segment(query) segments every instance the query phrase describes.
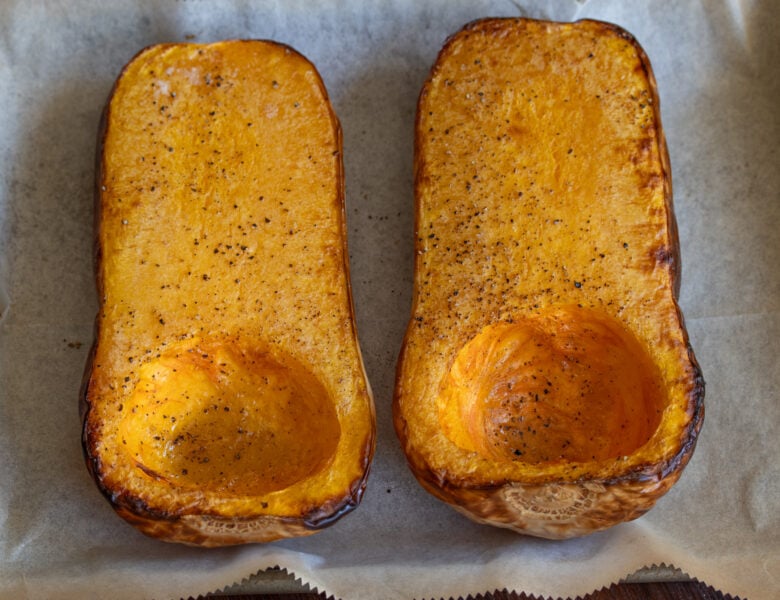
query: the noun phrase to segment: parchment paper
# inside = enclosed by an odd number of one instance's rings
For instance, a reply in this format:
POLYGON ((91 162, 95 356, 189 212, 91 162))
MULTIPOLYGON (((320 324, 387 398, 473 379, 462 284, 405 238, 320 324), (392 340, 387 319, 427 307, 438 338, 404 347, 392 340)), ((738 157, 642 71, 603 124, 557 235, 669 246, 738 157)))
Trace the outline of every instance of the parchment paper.
POLYGON ((506 588, 552 597, 587 594, 647 565, 669 563, 723 591, 753 600, 780 596, 780 357, 780 168, 778 6, 772 2, 567 1, 551 2, 343 1, 338 2, 162 1, 104 2, 6 0, 0 4, 0 490, 0 595, 4 598, 178 598, 218 589, 266 567, 280 565, 316 588, 342 598, 379 599, 463 596, 506 588), (657 77, 670 152, 683 258, 682 304, 693 344, 707 381, 707 415, 697 451, 679 483, 642 519, 584 539, 551 543, 472 523, 421 490, 408 470, 391 427, 391 400, 395 363, 410 306, 412 255, 412 137, 416 96, 443 41, 465 23, 479 17, 515 15, 567 20, 588 17, 616 22, 634 34, 650 56, 657 77), (217 550, 194 549, 147 539, 116 516, 89 479, 81 455, 77 396, 96 311, 92 264, 93 164, 97 124, 104 101, 119 70, 141 48, 151 43, 189 40, 203 42, 224 38, 270 38, 293 45, 319 67, 343 126, 352 276, 361 342, 377 405, 378 447, 367 493, 359 510, 312 538, 217 550))

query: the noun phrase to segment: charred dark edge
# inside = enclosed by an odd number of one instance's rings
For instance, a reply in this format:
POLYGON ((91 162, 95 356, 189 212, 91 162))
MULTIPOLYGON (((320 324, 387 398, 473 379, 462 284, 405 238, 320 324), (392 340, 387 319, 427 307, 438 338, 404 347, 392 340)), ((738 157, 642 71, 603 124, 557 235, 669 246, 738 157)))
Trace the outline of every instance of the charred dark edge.
POLYGON ((146 535, 162 541, 182 543, 195 546, 212 547, 267 542, 285 537, 304 536, 312 534, 332 525, 355 509, 359 505, 366 486, 367 473, 353 484, 350 496, 344 500, 314 510, 302 517, 267 514, 227 516, 212 512, 200 512, 189 510, 173 512, 154 509, 141 499, 122 492, 114 494, 108 497, 119 516, 146 535), (258 519, 271 519, 284 529, 285 533, 261 539, 240 536, 223 538, 202 532, 196 524, 183 521, 185 517, 198 517, 209 518, 222 523, 250 523, 258 519))
MULTIPOLYGON (((692 384, 687 404, 692 407, 692 417, 683 433, 684 437, 678 452, 658 465, 638 465, 620 475, 609 478, 588 477, 570 480, 558 479, 538 482, 533 485, 594 482, 610 486, 666 478, 682 471, 691 458, 703 423, 705 384, 702 372, 693 352, 680 308, 677 302, 680 287, 681 267, 678 227, 673 208, 670 159, 661 120, 660 103, 656 80, 647 54, 633 35, 621 27, 609 22, 591 19, 584 19, 571 23, 559 23, 522 17, 489 17, 471 21, 447 38, 434 63, 418 97, 415 125, 414 150, 414 188, 416 194, 424 166, 419 158, 421 142, 419 123, 422 117, 421 107, 433 79, 438 72, 441 59, 450 52, 451 46, 464 35, 486 30, 499 31, 506 22, 533 22, 562 25, 591 24, 613 32, 630 43, 636 51, 649 85, 653 101, 656 136, 662 171, 670 246, 669 266, 673 289, 673 301, 686 346, 692 373, 692 384)), ((486 484, 475 484, 467 482, 454 482, 424 463, 414 462, 407 451, 408 444, 406 420, 400 409, 402 373, 408 341, 415 323, 411 318, 402 343, 396 367, 396 383, 393 404, 393 421, 396 434, 401 442, 408 465, 423 487, 436 496, 462 506, 461 502, 452 490, 461 489, 478 490, 490 493, 512 483, 523 483, 508 479, 486 484)), ((415 247, 417 247, 417 234, 421 207, 416 202, 415 219, 415 247)), ((416 313, 417 297, 416 290, 413 294, 411 315, 416 313)), ((415 274, 417 271, 419 258, 415 252, 415 274)))
POLYGON ((330 526, 357 508, 361 502, 365 491, 370 470, 370 462, 366 467, 365 474, 350 486, 351 492, 348 496, 332 507, 322 508, 312 511, 303 518, 303 522, 307 529, 314 531, 318 531, 330 526))
MULTIPOLYGON (((171 512, 153 508, 139 497, 130 494, 124 490, 111 489, 104 481, 101 463, 95 448, 95 429, 90 426, 89 418, 92 404, 89 397, 89 390, 100 333, 100 314, 103 309, 102 250, 100 239, 102 204, 102 189, 104 177, 104 150, 110 118, 112 100, 120 82, 130 66, 145 53, 154 49, 172 47, 180 44, 168 43, 149 45, 137 52, 122 68, 114 82, 105 102, 98 127, 95 160, 93 224, 93 268, 99 305, 93 328, 93 339, 82 377, 79 394, 79 415, 82 423, 81 446, 87 469, 101 493, 122 518, 148 535, 147 526, 161 522, 175 523, 192 512, 171 512)), ((370 400, 371 428, 364 447, 362 476, 351 487, 350 495, 330 509, 326 507, 319 508, 302 517, 286 517, 264 514, 223 518, 226 522, 238 519, 248 521, 261 517, 270 517, 289 525, 291 530, 302 529, 316 531, 326 528, 357 508, 363 497, 376 445, 375 407, 361 356, 360 362, 367 394, 370 400)), ((337 167, 340 228, 347 287, 348 307, 351 318, 354 343, 359 344, 348 259, 343 157, 343 136, 340 122, 334 110, 322 78, 315 65, 302 54, 287 44, 268 39, 240 39, 232 41, 267 43, 286 50, 304 60, 315 73, 332 122, 338 150, 337 167)), ((197 514, 219 519, 220 515, 203 512, 197 514)), ((205 46, 209 44, 181 44, 195 46, 205 46)), ((197 530, 187 528, 197 537, 197 530)), ((244 543, 238 540, 230 544, 244 543)), ((201 534, 203 541, 208 537, 201 534)))
POLYGON ((219 539, 202 532, 196 524, 188 523, 182 520, 187 517, 197 517, 209 518, 221 523, 234 523, 239 522, 250 523, 258 519, 271 519, 279 525, 283 525, 288 534, 273 537, 274 539, 312 534, 330 526, 357 508, 361 501, 366 485, 368 470, 365 475, 357 479, 351 487, 352 491, 348 497, 312 510, 308 514, 301 516, 285 516, 263 513, 248 515, 225 516, 216 512, 187 509, 176 511, 159 510, 153 507, 140 498, 123 491, 119 491, 105 494, 119 516, 148 536, 165 541, 186 543, 190 545, 209 546, 220 546, 257 543, 257 540, 250 537, 244 538, 219 539), (162 530, 168 535, 160 535, 162 530))

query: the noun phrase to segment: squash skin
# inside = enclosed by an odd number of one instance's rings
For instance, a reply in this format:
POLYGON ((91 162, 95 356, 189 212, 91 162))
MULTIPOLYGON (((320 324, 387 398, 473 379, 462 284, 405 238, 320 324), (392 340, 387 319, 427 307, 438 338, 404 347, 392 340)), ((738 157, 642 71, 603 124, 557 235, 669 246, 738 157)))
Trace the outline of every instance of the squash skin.
MULTIPOLYGON (((143 49, 124 67, 113 88, 100 122, 96 159, 95 202, 95 268, 100 307, 96 320, 94 341, 86 365, 80 398, 80 413, 83 421, 82 446, 88 471, 118 514, 145 534, 161 540, 208 547, 269 541, 289 537, 310 535, 334 523, 359 505, 366 485, 375 446, 375 414, 371 389, 366 377, 356 331, 347 250, 341 128, 316 68, 304 57, 286 45, 264 40, 230 40, 211 44, 164 44, 143 49), (313 136, 299 135, 310 152, 308 160, 324 164, 316 172, 324 192, 314 191, 297 181, 297 192, 305 197, 297 204, 278 209, 273 215, 291 214, 303 226, 295 235, 322 251, 324 258, 314 267, 311 255, 300 254, 307 244, 286 253, 284 258, 301 264, 302 276, 261 282, 260 263, 274 260, 258 249, 258 263, 243 263, 241 270, 210 273, 215 286, 241 282, 265 311, 239 313, 236 319, 213 317, 198 331, 186 308, 172 319, 180 331, 169 334, 164 330, 172 325, 160 316, 160 329, 149 326, 163 342, 146 346, 109 319, 114 308, 106 297, 117 290, 116 247, 106 250, 112 238, 121 237, 128 213, 117 213, 118 194, 112 190, 111 179, 119 170, 106 151, 110 141, 121 148, 115 129, 122 133, 122 125, 113 121, 121 89, 149 84, 132 80, 148 64, 168 66, 171 71, 182 66, 176 60, 203 70, 213 106, 198 106, 197 93, 204 81, 183 82, 169 100, 191 102, 197 112, 226 108, 214 95, 223 82, 229 88, 243 77, 259 88, 263 86, 252 76, 273 82, 272 90, 301 95, 301 119, 291 112, 294 125, 313 136), (231 492, 235 477, 221 490, 219 482, 201 490, 183 475, 178 482, 167 473, 158 473, 138 463, 127 468, 121 449, 111 448, 111 437, 124 422, 110 418, 109 407, 121 409, 135 391, 117 393, 104 383, 119 373, 139 384, 132 358, 139 370, 154 364, 154 357, 173 360, 165 353, 183 343, 182 356, 202 348, 219 351, 226 346, 228 359, 237 358, 236 372, 251 384, 264 374, 252 372, 251 362, 260 355, 281 369, 275 373, 284 386, 287 375, 299 397, 312 393, 310 383, 315 383, 325 397, 324 415, 332 413, 338 420, 336 438, 321 445, 317 433, 302 433, 317 447, 331 448, 328 456, 293 483, 279 489, 252 489, 252 466, 239 473, 249 479, 249 492, 231 492), (116 345, 126 344, 131 368, 108 364, 107 357, 116 345), (313 312, 306 325, 296 326, 304 318, 299 313, 304 305, 313 312), (297 289, 296 280, 307 294, 290 307, 297 289), (220 66, 227 74, 224 80, 209 81, 220 66), (272 304, 276 293, 287 294, 285 303, 272 304), (206 56, 200 65, 195 54, 206 56)), ((248 114, 256 121, 245 126, 273 128, 269 115, 270 97, 264 89, 249 90, 248 114)), ((255 235, 238 225, 249 245, 264 243, 279 253, 287 244, 287 230, 255 235)), ((281 154, 277 177, 262 181, 277 199, 274 183, 289 174, 284 168, 306 158, 281 154)), ((248 176, 234 198, 216 182, 217 196, 224 195, 243 207, 249 193, 257 188, 248 176)), ((181 131, 199 131, 195 118, 183 111, 176 117, 185 119, 181 131)), ((204 287, 202 296, 178 297, 185 305, 205 301, 214 288, 204 287)), ((272 140, 272 151, 289 148, 282 123, 282 133, 272 140)), ((171 248, 150 247, 151 256, 170 261, 171 248)), ((263 413, 263 399, 238 407, 263 413)), ((206 160, 196 159, 173 166, 203 168, 206 160)), ((163 193, 181 201, 180 192, 163 184, 163 193)), ((141 282, 157 289, 160 282, 140 275, 141 282)), ((290 411, 278 406, 269 413, 273 419, 290 411)), ((171 237, 187 255, 183 236, 171 237)), ((218 213, 202 222, 206 231, 211 219, 221 220, 218 213)), ((227 161, 219 165, 233 170, 240 165, 227 161)), ((228 400, 223 408, 226 412, 237 407, 228 400)), ((320 427, 315 414, 309 429, 320 427)), ((143 205, 144 193, 140 193, 135 205, 143 205)), ((263 178, 250 165, 248 174, 263 178)), ((166 215, 154 224, 158 227, 171 216, 166 215)), ((237 145, 247 140, 237 137, 230 141, 237 145)), ((215 180, 204 177, 199 183, 210 184, 215 180)), ((216 389, 231 392, 229 377, 226 387, 216 389)), ((197 156, 196 140, 189 149, 197 156)), ((200 264, 193 250, 193 265, 200 264)), ((252 443, 240 447, 250 451, 252 443)), ((249 215, 257 222, 263 217, 249 215)), ((124 430, 132 431, 133 421, 124 430)), ((170 453, 170 443, 163 454, 170 453)), ((292 182, 296 172, 289 173, 292 182)))
MULTIPOLYGON (((423 488, 473 520, 544 538, 561 539, 586 535, 641 516, 677 481, 691 457, 704 417, 704 380, 692 350, 677 301, 680 282, 679 240, 673 211, 670 166, 661 123, 656 84, 647 56, 633 37, 617 26, 600 22, 555 23, 525 19, 486 19, 470 23, 446 42, 420 94, 415 135, 415 272, 412 314, 399 356, 394 403, 394 425, 410 468, 423 488), (520 200, 516 212, 503 208, 497 197, 514 198, 520 188, 529 196, 528 186, 489 187, 506 173, 481 160, 480 151, 500 153, 487 138, 502 129, 491 130, 482 137, 466 124, 477 112, 469 102, 461 102, 457 93, 483 91, 487 101, 509 89, 517 96, 526 75, 505 70, 483 77, 476 64, 515 60, 515 66, 548 59, 555 69, 567 67, 548 57, 556 40, 579 35, 603 43, 627 44, 652 109, 648 151, 654 162, 648 185, 661 200, 663 216, 648 233, 660 241, 646 244, 649 259, 639 258, 621 268, 642 273, 662 283, 664 320, 649 337, 630 318, 643 319, 637 311, 628 316, 609 308, 615 298, 606 292, 587 297, 588 282, 572 274, 568 289, 556 282, 541 284, 532 262, 542 253, 513 254, 507 261, 478 247, 479 240, 490 239, 491 225, 505 235, 495 235, 506 248, 512 240, 521 246, 543 239, 547 230, 532 219, 526 230, 515 227, 515 240, 506 234, 507 222, 517 220, 539 207, 520 200), (495 323, 512 323, 563 304, 586 305, 622 322, 647 346, 661 358, 671 399, 655 435, 632 455, 594 462, 557 462, 537 467, 488 458, 471 448, 463 449, 443 434, 433 409, 462 346, 495 323), (477 256, 467 265, 498 265, 489 274, 507 279, 500 293, 490 294, 491 284, 482 271, 462 274, 452 264, 477 256), (456 171, 471 174, 481 196, 472 201, 464 192, 456 171), (524 38, 543 46, 535 56, 512 51, 524 38), (470 242, 469 253, 450 254, 450 248, 462 248, 470 242), (475 164, 487 164, 489 184, 475 164), (451 141, 460 128, 466 130, 463 140, 451 141), (535 224, 542 231, 536 239, 530 230, 535 224), (491 222, 490 211, 501 214, 491 222), (449 295, 436 291, 450 287, 449 295), (455 232, 472 228, 459 237, 455 232)), ((569 256, 552 253, 543 264, 551 270, 569 256)), ((536 139, 543 167, 548 146, 542 136, 536 139)), ((585 226, 572 212, 560 211, 561 220, 585 226)), ((505 112, 507 129, 524 127, 505 112)), ((521 155, 529 169, 534 168, 528 153, 521 155)), ((606 282, 619 287, 619 275, 606 282)), ((560 117, 556 115, 561 126, 574 127, 560 117)), ((568 252, 585 252, 572 244, 568 252)))

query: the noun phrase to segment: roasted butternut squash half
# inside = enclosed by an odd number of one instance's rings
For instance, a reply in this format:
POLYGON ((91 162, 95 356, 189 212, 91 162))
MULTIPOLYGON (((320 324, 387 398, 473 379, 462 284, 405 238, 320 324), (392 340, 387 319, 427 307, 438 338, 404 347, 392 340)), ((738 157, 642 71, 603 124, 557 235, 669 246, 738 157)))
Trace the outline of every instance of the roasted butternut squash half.
POLYGON ((661 125, 656 85, 647 57, 634 39, 619 27, 599 22, 556 23, 523 19, 487 19, 470 24, 446 42, 422 90, 417 111, 415 169, 416 251, 412 313, 399 360, 394 406, 395 426, 412 471, 425 489, 475 520, 550 539, 585 535, 640 516, 673 485, 691 456, 703 418, 704 381, 691 348, 678 304, 679 250, 672 204, 669 162, 661 125))
POLYGON ((345 231, 341 131, 320 76, 310 62, 289 47, 266 41, 226 41, 207 45, 181 44, 151 46, 134 57, 117 80, 104 115, 98 151, 96 248, 99 301, 95 342, 86 371, 82 402, 84 451, 90 473, 118 513, 146 534, 165 540, 208 546, 264 541, 313 533, 355 508, 361 500, 374 448, 375 427, 374 408, 359 349, 351 294, 345 231))

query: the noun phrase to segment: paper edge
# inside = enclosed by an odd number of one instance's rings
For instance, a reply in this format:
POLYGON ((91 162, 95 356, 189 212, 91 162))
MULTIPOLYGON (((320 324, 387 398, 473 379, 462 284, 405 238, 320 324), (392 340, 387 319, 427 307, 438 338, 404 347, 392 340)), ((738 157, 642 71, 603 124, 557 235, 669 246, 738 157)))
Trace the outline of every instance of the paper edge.
MULTIPOLYGON (((696 577, 686 570, 670 562, 661 561, 639 567, 634 571, 618 579, 613 579, 599 587, 567 596, 566 600, 587 597, 623 584, 682 583, 691 583, 705 586, 709 591, 731 597, 738 600, 742 597, 719 589, 713 585, 696 577), (674 576, 664 576, 654 579, 631 581, 643 571, 650 571, 657 569, 672 571, 674 576)), ((318 595, 324 595, 327 600, 347 600, 346 596, 336 596, 328 592, 324 587, 306 579, 307 575, 278 564, 270 567, 261 568, 234 582, 200 594, 197 598, 204 598, 208 595, 226 595, 234 593, 233 587, 251 585, 251 579, 261 577, 264 572, 275 570, 291 578, 296 589, 288 591, 269 591, 258 589, 250 592, 263 594, 268 593, 310 593, 318 595)), ((470 597, 479 598, 487 594, 502 593, 524 594, 538 599, 553 598, 548 594, 505 586, 500 588, 469 591, 458 596, 462 599, 470 597)), ((421 596, 419 600, 443 600, 448 596, 421 596)))

